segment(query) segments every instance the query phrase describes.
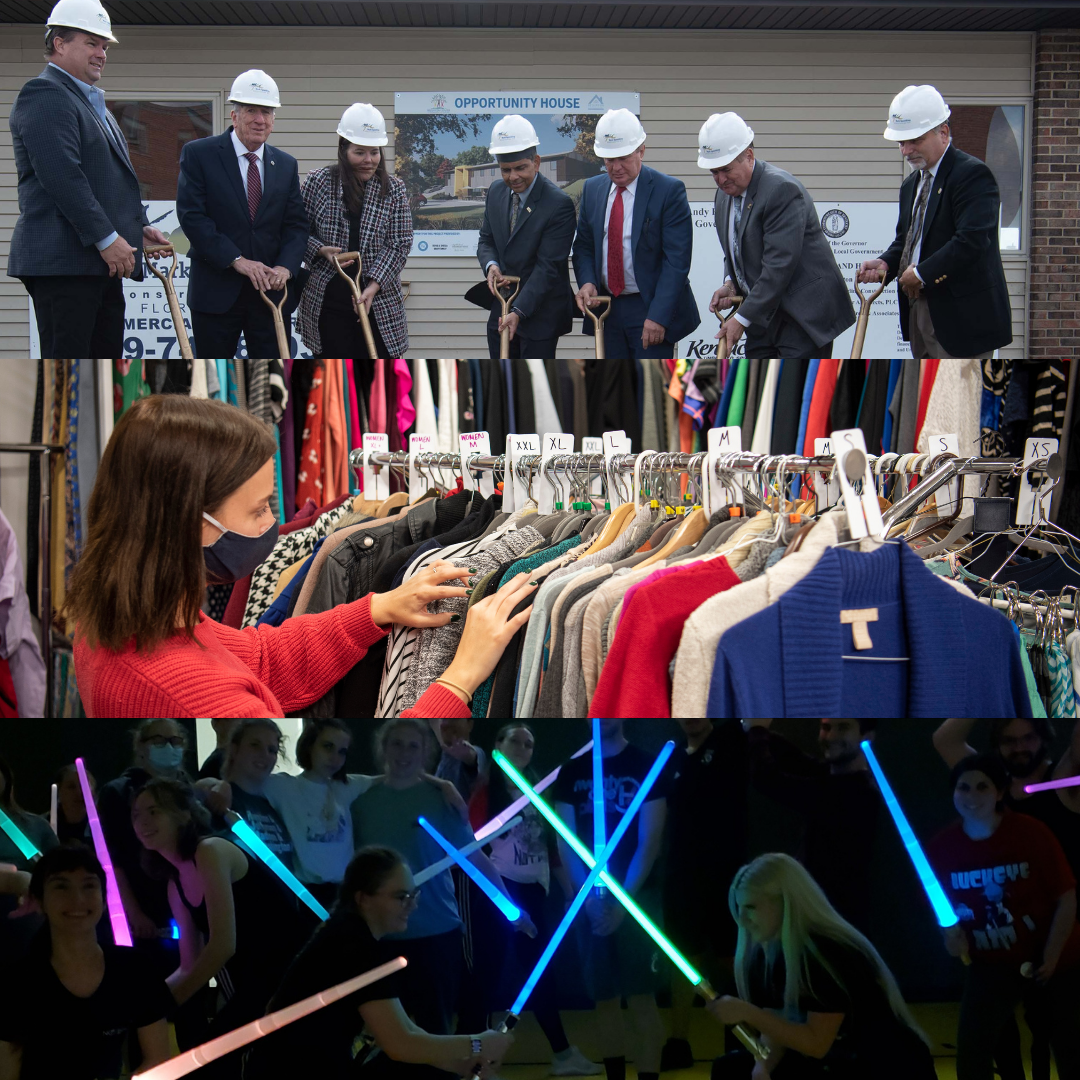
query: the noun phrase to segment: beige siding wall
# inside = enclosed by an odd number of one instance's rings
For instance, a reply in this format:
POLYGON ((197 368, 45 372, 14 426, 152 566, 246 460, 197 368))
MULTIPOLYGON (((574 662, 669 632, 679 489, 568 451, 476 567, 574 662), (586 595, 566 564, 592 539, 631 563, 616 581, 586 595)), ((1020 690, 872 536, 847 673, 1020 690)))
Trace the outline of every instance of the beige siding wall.
MULTIPOLYGON (((555 88, 640 91, 648 164, 685 180, 691 201, 710 200, 715 190, 709 175, 696 167, 696 134, 710 112, 736 109, 752 124, 761 156, 801 177, 816 200, 893 201, 903 174, 896 148, 882 139, 883 120, 892 94, 908 83, 933 82, 949 101, 1023 99, 1031 95, 1031 35, 592 31, 402 30, 255 28, 145 28, 120 26, 103 85, 107 93, 146 94, 166 89, 195 95, 227 90, 235 73, 260 66, 277 79, 283 99, 272 142, 298 157, 302 176, 332 157, 335 125, 344 107, 355 100, 370 100, 391 120, 395 90, 555 88)), ((413 356, 486 356, 482 313, 461 298, 480 273, 475 260, 454 258, 413 259, 404 275, 413 282, 408 307, 413 356)), ((0 55, 0 111, 5 119, 21 84, 41 70, 41 32, 38 27, 6 27, 0 55)), ((28 355, 27 302, 19 282, 0 277, 0 358, 28 355)), ((0 130, 0 265, 6 265, 9 238, 17 213, 11 139, 5 123, 0 130)), ((1006 262, 1014 315, 1014 342, 1006 356, 1025 356, 1027 259, 1016 257, 1006 262)), ((586 353, 580 334, 563 338, 562 356, 586 353)))

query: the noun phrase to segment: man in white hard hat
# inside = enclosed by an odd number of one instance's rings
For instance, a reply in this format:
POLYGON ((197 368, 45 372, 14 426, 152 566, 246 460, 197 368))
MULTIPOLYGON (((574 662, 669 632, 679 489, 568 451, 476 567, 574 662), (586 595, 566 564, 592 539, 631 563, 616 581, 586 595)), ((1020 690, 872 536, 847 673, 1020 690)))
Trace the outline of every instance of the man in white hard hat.
POLYGON ((522 115, 506 115, 493 127, 489 149, 498 164, 502 178, 493 181, 488 190, 476 256, 486 275, 486 286, 471 290, 467 297, 489 310, 487 333, 490 358, 501 358, 500 334, 505 325, 510 331, 510 358, 555 358, 559 337, 573 329, 573 292, 569 278, 568 259, 577 221, 572 199, 540 171, 539 140, 533 125, 522 115), (497 291, 507 274, 522 279, 510 313, 504 319, 497 291))
POLYGON ((167 243, 167 237, 147 223, 138 180, 121 129, 106 108, 104 94, 99 87, 109 45, 116 43, 109 16, 97 0, 59 0, 49 17, 45 41, 46 68, 22 87, 9 116, 17 172, 20 215, 12 235, 7 274, 20 278, 33 299, 42 358, 116 358, 123 355, 125 303, 122 278, 143 279, 143 243, 167 243))
POLYGON ((742 304, 721 330, 730 354, 745 331, 747 358, 798 358, 831 357, 833 340, 856 321, 851 295, 823 233, 812 197, 798 178, 755 155, 754 132, 737 113, 712 114, 699 131, 698 166, 710 171, 718 188, 714 205, 715 224, 725 256, 725 280, 713 295, 709 310, 718 313, 727 308, 735 295, 744 297, 742 304))
POLYGON ((896 237, 882 257, 865 261, 859 270, 859 281, 898 280, 901 329, 916 358, 988 358, 1012 341, 1011 308, 999 247, 1000 194, 996 180, 986 164, 952 145, 949 108, 933 85, 906 86, 892 101, 884 138, 896 142, 912 172, 901 185, 896 237))
MULTIPOLYGON (((572 257, 579 290, 575 300, 582 311, 594 305, 598 293, 613 297, 604 330, 606 355, 613 359, 671 358, 677 342, 695 330, 700 320, 689 282, 693 237, 692 217, 683 182, 643 165, 646 133, 637 117, 627 109, 609 110, 596 122, 594 153, 603 160, 606 174, 589 178, 583 186, 572 257)), ((584 333, 593 334, 592 320, 585 319, 584 333)))
MULTIPOLYGON (((249 357, 277 357, 279 352, 272 314, 258 292, 276 293, 298 276, 308 237, 308 220, 301 195, 296 158, 267 143, 280 102, 277 83, 263 70, 253 69, 236 76, 229 95, 232 125, 224 134, 186 143, 181 153, 176 212, 189 242, 190 273, 188 299, 198 356, 235 357, 242 332, 249 357)), ((286 311, 294 307, 299 296, 294 285, 286 311)), ((286 337, 290 333, 286 314, 286 337)))

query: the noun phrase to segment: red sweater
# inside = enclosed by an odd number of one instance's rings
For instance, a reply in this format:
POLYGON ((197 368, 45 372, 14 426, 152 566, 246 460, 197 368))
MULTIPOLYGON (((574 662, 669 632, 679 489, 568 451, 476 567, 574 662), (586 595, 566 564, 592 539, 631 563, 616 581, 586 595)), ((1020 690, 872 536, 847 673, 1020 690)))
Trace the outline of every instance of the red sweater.
MULTIPOLYGON (((320 613, 294 617, 279 627, 232 629, 201 615, 194 643, 177 634, 146 655, 136 652, 133 644, 119 652, 90 647, 77 637, 74 652, 77 682, 88 717, 139 718, 150 717, 281 718, 313 703, 343 677, 387 631, 376 626, 370 616, 370 597, 320 613)), ((451 691, 434 684, 403 717, 469 717, 469 708, 451 691)))

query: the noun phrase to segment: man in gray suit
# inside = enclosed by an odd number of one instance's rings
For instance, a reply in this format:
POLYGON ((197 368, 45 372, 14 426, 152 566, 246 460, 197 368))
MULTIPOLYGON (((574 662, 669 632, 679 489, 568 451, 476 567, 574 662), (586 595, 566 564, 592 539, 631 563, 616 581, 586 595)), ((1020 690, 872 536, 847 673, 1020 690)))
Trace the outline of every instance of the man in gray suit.
POLYGON ((801 182, 789 173, 755 157, 752 131, 736 113, 713 114, 700 130, 698 166, 710 170, 719 189, 715 198, 715 223, 725 255, 725 282, 714 294, 709 310, 720 312, 738 294, 746 299, 722 332, 731 351, 745 331, 747 358, 785 358, 798 359, 831 357, 834 339, 857 320, 851 296, 820 226, 813 200, 801 182))
POLYGON ((123 356, 125 304, 122 283, 124 276, 141 280, 143 242, 165 244, 168 238, 148 224, 124 135, 106 107, 103 92, 96 86, 105 65, 108 45, 116 42, 108 15, 97 0, 59 0, 50 15, 45 43, 46 68, 23 86, 9 115, 18 180, 19 216, 11 240, 7 275, 20 278, 34 301, 42 358, 115 358, 123 356))

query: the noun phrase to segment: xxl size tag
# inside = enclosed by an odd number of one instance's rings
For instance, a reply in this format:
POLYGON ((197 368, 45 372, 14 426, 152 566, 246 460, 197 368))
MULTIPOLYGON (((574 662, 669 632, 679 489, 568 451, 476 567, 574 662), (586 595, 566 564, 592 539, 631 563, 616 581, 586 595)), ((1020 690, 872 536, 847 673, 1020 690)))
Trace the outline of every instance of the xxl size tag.
POLYGON ((512 434, 508 436, 508 459, 510 463, 510 475, 512 482, 505 483, 504 487, 513 489, 514 506, 516 510, 525 509, 530 501, 536 502, 536 495, 530 492, 530 485, 527 477, 519 476, 518 462, 525 457, 536 457, 540 452, 540 439, 538 434, 512 434))
POLYGON ((363 435, 362 447, 364 458, 363 478, 364 482, 363 495, 366 500, 381 500, 389 497, 389 473, 388 466, 379 466, 377 472, 370 460, 370 453, 389 451, 389 443, 388 434, 369 432, 363 435))
MULTIPOLYGON (((582 454, 595 455, 603 454, 604 447, 602 437, 584 437, 582 441, 582 454)), ((599 496, 602 491, 602 479, 599 473, 595 473, 590 483, 589 488, 590 495, 595 496, 599 496)))
POLYGON ((474 475, 474 467, 469 466, 469 458, 473 455, 490 456, 490 443, 488 431, 479 432, 463 432, 459 434, 461 461, 461 471, 465 490, 477 490, 485 498, 493 494, 494 490, 493 472, 489 469, 479 470, 479 483, 474 475))
POLYGON ((565 433, 545 433, 541 441, 541 472, 538 484, 538 506, 540 515, 554 512, 556 502, 566 503, 563 484, 554 482, 548 471, 547 463, 553 458, 573 453, 574 443, 574 435, 565 433))
MULTIPOLYGON (((716 470, 716 463, 725 455, 742 452, 741 428, 737 426, 723 426, 709 429, 707 439, 707 459, 703 477, 702 492, 703 504, 709 516, 726 506, 729 495, 729 489, 719 482, 716 470)), ((740 505, 744 504, 741 485, 735 485, 735 501, 740 505)))
POLYGON ((409 498, 410 504, 414 503, 423 496, 427 489, 427 482, 424 476, 418 468, 416 458, 418 454, 433 452, 435 448, 435 437, 430 434, 411 434, 409 441, 409 498))
POLYGON ((857 428, 834 431, 830 435, 837 464, 836 472, 843 493, 850 533, 854 540, 870 536, 883 539, 884 526, 862 431, 857 428), (856 453, 861 457, 860 479, 853 481, 848 475, 851 455, 856 453))
POLYGON ((1053 487, 1053 481, 1048 477, 1044 477, 1041 486, 1033 485, 1027 473, 1028 467, 1034 462, 1046 459, 1057 452, 1059 444, 1058 439, 1044 438, 1026 440, 1023 461, 1024 471, 1020 478, 1016 517, 1016 525, 1021 526, 1030 526, 1041 520, 1049 520, 1053 487))

